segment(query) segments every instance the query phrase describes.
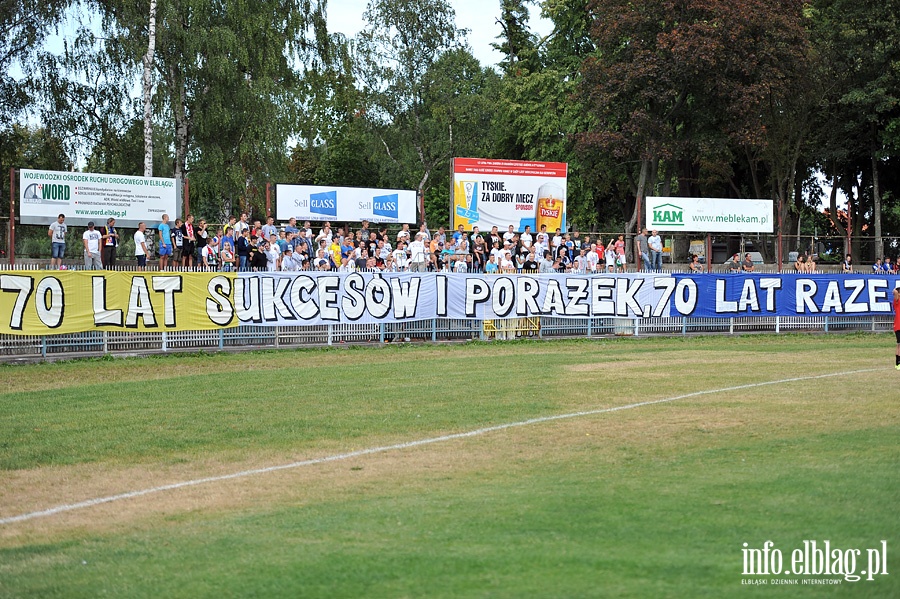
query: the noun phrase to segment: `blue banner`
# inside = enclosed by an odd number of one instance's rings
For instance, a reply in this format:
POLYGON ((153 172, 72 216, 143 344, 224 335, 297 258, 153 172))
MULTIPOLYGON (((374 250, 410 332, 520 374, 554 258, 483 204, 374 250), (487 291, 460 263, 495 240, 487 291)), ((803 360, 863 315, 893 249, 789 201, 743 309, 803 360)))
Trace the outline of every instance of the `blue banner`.
POLYGON ((706 317, 851 315, 856 317, 892 314, 892 290, 900 285, 900 277, 891 275, 831 274, 737 274, 675 274, 676 292, 670 305, 670 316, 706 317))

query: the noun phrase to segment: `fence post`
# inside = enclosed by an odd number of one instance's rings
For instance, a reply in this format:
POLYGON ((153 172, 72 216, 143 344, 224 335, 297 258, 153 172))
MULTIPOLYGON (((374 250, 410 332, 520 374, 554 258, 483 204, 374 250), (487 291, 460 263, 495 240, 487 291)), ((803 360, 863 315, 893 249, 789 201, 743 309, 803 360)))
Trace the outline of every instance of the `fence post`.
POLYGON ((824 330, 826 333, 829 332, 829 317, 827 314, 825 317, 824 326, 824 330))
POLYGON ((47 352, 47 336, 42 336, 41 345, 41 354, 42 358, 46 358, 47 352))
POLYGON ((686 336, 687 332, 687 319, 684 315, 682 318, 682 336, 686 336))
POLYGON ((734 317, 730 317, 729 322, 730 320, 729 334, 732 335, 734 334, 734 317))
POLYGON ((775 321, 775 334, 780 333, 780 316, 776 316, 775 321))
POLYGON ((434 343, 437 339, 436 323, 436 319, 434 318, 432 320, 431 318, 432 330, 431 339, 434 343))
POLYGON ((167 338, 167 331, 163 331, 161 335, 161 349, 164 353, 168 351, 167 338))
POLYGON ((332 346, 333 342, 333 327, 332 323, 327 325, 328 329, 327 344, 328 346, 332 346))
POLYGON ((102 333, 102 350, 104 355, 108 353, 109 352, 108 347, 108 331, 104 330, 102 333))
POLYGON ((224 329, 220 327, 219 331, 218 340, 218 347, 221 351, 224 347, 224 329))
POLYGON ((382 345, 385 341, 385 326, 383 322, 379 322, 379 340, 382 345))
POLYGON ((589 339, 592 335, 592 328, 593 318, 589 317, 588 318, 587 332, 587 336, 589 339))

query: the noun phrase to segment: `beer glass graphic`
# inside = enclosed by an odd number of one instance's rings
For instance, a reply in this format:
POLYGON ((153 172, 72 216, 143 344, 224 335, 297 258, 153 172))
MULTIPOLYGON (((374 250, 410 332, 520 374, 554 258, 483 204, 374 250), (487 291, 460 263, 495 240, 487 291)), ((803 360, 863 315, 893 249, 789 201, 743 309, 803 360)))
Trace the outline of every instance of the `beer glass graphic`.
POLYGON ((546 225, 548 232, 552 232, 558 228, 562 228, 564 203, 564 193, 561 187, 554 183, 546 183, 541 185, 538 191, 538 196, 536 218, 536 227, 539 232, 542 225, 546 225))

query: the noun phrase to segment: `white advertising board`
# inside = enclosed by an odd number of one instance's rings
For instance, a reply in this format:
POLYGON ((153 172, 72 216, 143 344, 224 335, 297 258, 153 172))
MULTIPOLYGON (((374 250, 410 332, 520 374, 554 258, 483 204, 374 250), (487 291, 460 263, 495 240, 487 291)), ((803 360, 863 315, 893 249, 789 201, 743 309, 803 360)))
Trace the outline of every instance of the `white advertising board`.
POLYGON ((322 221, 357 222, 365 220, 375 223, 405 223, 414 224, 416 220, 416 191, 367 188, 312 186, 279 184, 276 187, 276 218, 280 221, 286 221, 292 217, 299 220, 322 221))
POLYGON ((180 214, 180 194, 175 179, 118 175, 21 169, 19 179, 19 214, 22 224, 49 224, 55 221, 60 213, 65 214, 67 225, 85 226, 92 220, 98 227, 106 224, 107 218, 114 217, 119 227, 136 227, 143 221, 150 225, 161 221, 162 214, 167 214, 173 219, 180 214))
POLYGON ((646 229, 670 232, 748 233, 773 233, 773 200, 658 197, 646 197, 646 229))
POLYGON ((557 228, 566 230, 567 163, 561 163, 465 158, 453 158, 453 191, 451 221, 454 230, 461 224, 468 231, 477 225, 481 231, 490 230, 493 225, 504 231, 511 225, 520 233, 529 225, 536 233, 542 224, 547 226, 547 231, 551 233, 557 228))

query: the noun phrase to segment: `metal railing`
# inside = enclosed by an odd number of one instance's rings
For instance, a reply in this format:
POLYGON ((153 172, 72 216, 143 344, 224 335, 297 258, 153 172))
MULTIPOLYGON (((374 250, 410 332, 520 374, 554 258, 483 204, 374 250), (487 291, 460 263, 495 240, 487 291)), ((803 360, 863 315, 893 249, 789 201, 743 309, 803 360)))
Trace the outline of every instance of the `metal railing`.
POLYGON ((127 355, 190 351, 226 351, 268 348, 298 348, 360 343, 380 344, 402 341, 430 342, 476 340, 508 340, 524 338, 593 338, 611 336, 730 334, 753 332, 812 332, 827 333, 853 331, 885 332, 893 329, 893 316, 843 316, 698 318, 676 317, 630 319, 605 317, 578 319, 551 317, 515 318, 502 320, 430 319, 399 323, 326 325, 287 327, 266 327, 243 325, 235 328, 206 331, 146 332, 95 331, 82 333, 41 336, 0 335, 0 361, 13 361, 25 359, 90 357, 111 354, 127 355))

